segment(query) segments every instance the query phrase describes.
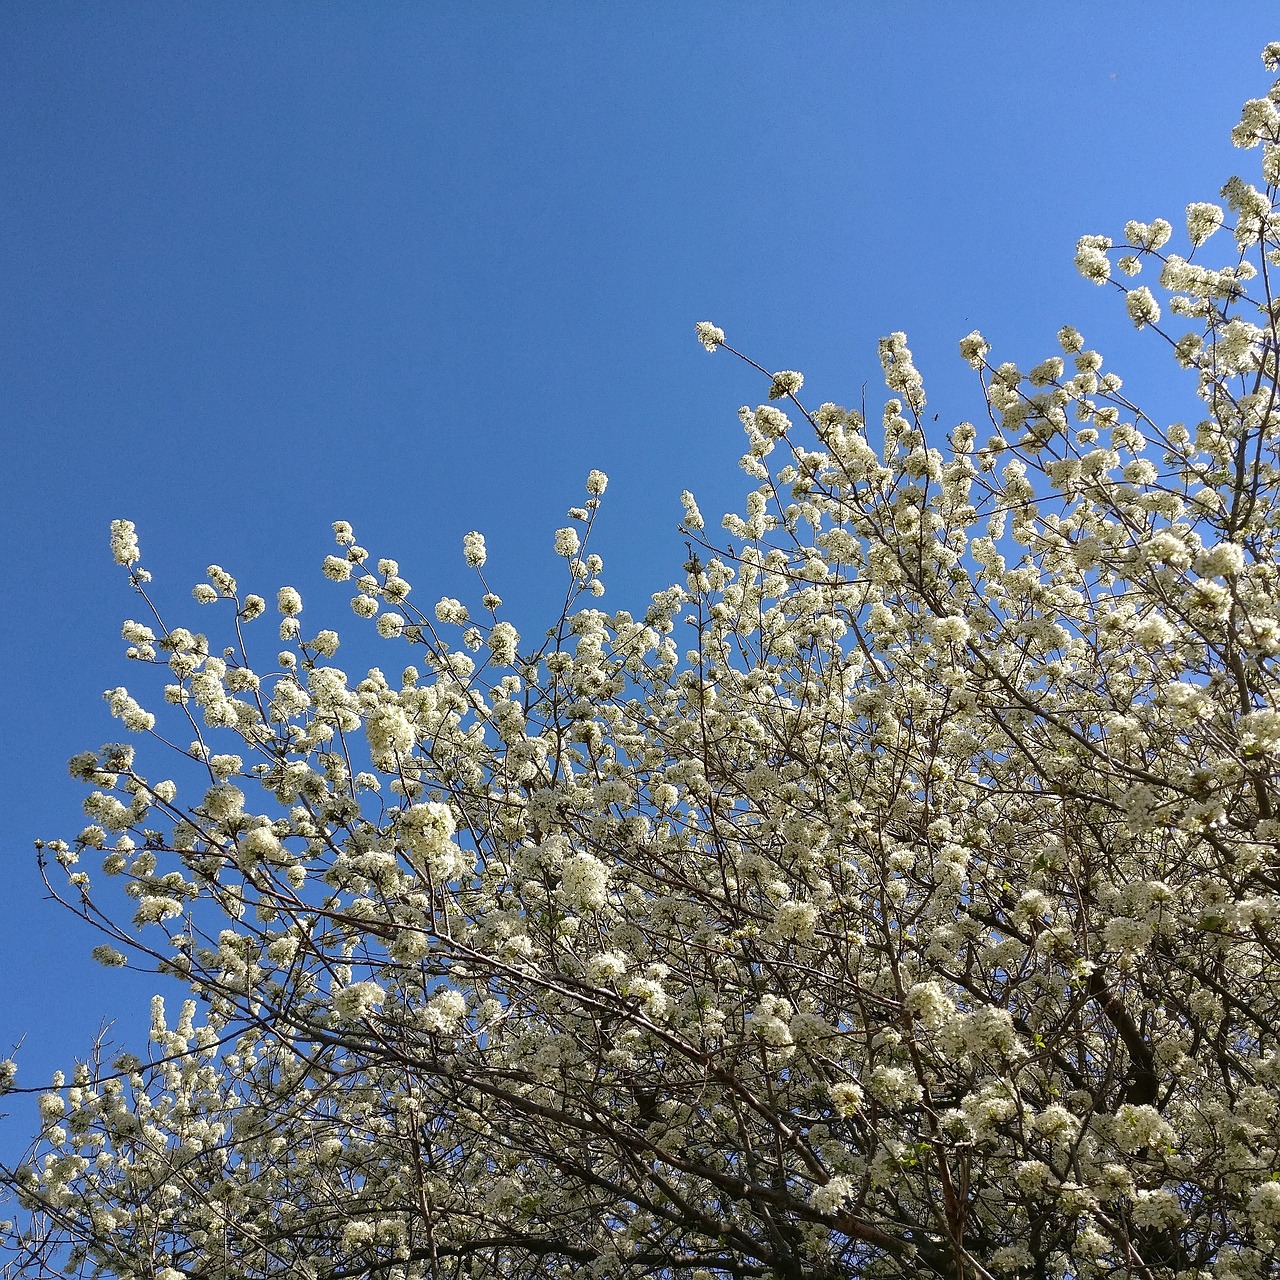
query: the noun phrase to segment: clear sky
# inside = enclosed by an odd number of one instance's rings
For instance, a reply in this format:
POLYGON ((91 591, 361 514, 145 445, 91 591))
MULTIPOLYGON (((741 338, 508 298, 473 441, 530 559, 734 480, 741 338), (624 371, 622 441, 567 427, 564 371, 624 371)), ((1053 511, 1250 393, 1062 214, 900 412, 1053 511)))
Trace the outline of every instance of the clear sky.
MULTIPOLYGON (((693 340, 693 322, 709 318, 765 366, 805 371, 807 400, 881 403, 876 338, 906 329, 943 428, 981 409, 955 341, 980 326, 1000 357, 1030 362, 1054 353, 1057 327, 1076 323, 1147 405, 1191 414, 1156 345, 1129 333, 1117 298, 1080 280, 1071 264, 1076 236, 1180 212, 1251 162, 1226 140, 1242 101, 1270 85, 1257 54, 1278 33, 1262 3, 714 3, 126 3, 0 3, 0 425, 5 514, 14 536, 0 607, 0 646, 9 687, 1 729, 0 1057, 23 1035, 22 1083, 33 1083, 86 1049, 104 1016, 141 1049, 154 979, 101 970, 87 954, 97 939, 43 899, 31 841, 75 834, 85 822, 66 758, 121 735, 99 695, 124 682, 155 703, 159 684, 123 660, 118 625, 138 607, 107 549, 109 519, 134 518, 158 596, 185 625, 212 626, 188 594, 213 561, 265 596, 286 582, 302 589, 311 631, 335 619, 344 636, 368 635, 319 571, 334 518, 347 518, 375 554, 397 556, 420 605, 472 590, 460 540, 472 528, 487 534, 490 578, 525 633, 550 623, 563 571, 550 540, 593 466, 611 476, 598 538, 611 607, 637 610, 680 573, 679 490, 692 487, 709 519, 740 501, 738 405, 762 401, 767 387, 723 352, 709 357, 693 340)), ((339 664, 358 672, 386 651, 347 642, 339 664)), ((11 1155, 29 1124, 0 1125, 0 1155, 11 1155)))

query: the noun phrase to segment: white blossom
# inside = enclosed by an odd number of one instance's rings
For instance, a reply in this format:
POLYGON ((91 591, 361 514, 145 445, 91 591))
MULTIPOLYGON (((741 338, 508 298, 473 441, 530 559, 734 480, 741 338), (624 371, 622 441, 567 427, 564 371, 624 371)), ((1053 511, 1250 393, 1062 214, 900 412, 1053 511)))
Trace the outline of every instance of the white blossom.
POLYGON ((503 620, 495 624, 490 633, 488 640, 491 654, 495 663, 505 666, 515 665, 519 635, 513 625, 503 620))
POLYGON ((1167 1145, 1172 1140, 1172 1130, 1155 1108, 1148 1105, 1123 1104, 1116 1112, 1112 1125, 1113 1138, 1122 1151, 1131 1152, 1144 1148, 1167 1145))
POLYGON ((394 703, 381 703, 368 714, 365 724, 370 750, 375 763, 381 768, 394 768, 398 759, 405 757, 412 750, 415 740, 414 732, 402 708, 394 703))
POLYGON ((132 521, 124 520, 112 520, 111 525, 111 549, 114 560, 118 565, 131 566, 141 558, 135 527, 132 521))
POLYGON ((561 888, 566 897, 579 911, 599 911, 605 904, 609 877, 607 868, 591 854, 582 851, 565 860, 561 870, 561 888))
POLYGON ((775 373, 768 393, 770 399, 777 399, 798 394, 804 383, 803 375, 795 371, 786 370, 775 373))
POLYGON ((1248 1203, 1248 1211, 1253 1220, 1269 1228, 1280 1228, 1280 1182, 1270 1181, 1259 1184, 1250 1195, 1248 1203))
POLYGON ((843 1081, 830 1086, 830 1094, 834 1107, 839 1115, 846 1118, 855 1114, 861 1109, 864 1101, 864 1095, 862 1089, 855 1082, 843 1081))
POLYGON ((1105 283, 1110 275, 1111 265, 1105 250, 1110 247, 1110 241, 1103 237, 1093 236, 1084 236, 1078 244, 1075 263, 1078 270, 1085 279, 1097 284, 1105 283))
POLYGON ((602 984, 621 978, 626 972, 628 967, 627 957, 618 951, 606 951, 591 957, 586 964, 586 972, 593 983, 602 984))
POLYGON ((483 567, 487 559, 487 553, 484 535, 474 531, 465 535, 463 540, 464 558, 469 566, 478 568, 483 567))
POLYGON ((855 1179, 846 1175, 839 1175, 814 1189, 809 1198, 809 1204, 820 1213, 826 1214, 835 1213, 856 1194, 857 1184, 855 1179))
POLYGON ((425 1004, 421 1017, 421 1023, 427 1030, 441 1034, 448 1034, 456 1031, 466 1013, 466 1000, 460 992, 451 989, 435 993, 425 1004))
POLYGON ((818 918, 817 906, 811 902, 789 899, 779 904, 773 924, 773 930, 778 938, 804 940, 813 936, 818 918))
POLYGON ((990 349, 990 345, 983 337, 979 331, 975 330, 960 340, 959 348, 961 356, 975 368, 981 368, 990 349))
POLYGON ((555 553, 560 556, 567 557, 576 556, 580 549, 580 543, 577 531, 570 526, 557 530, 554 542, 555 553))
POLYGON ((1224 216, 1221 207, 1215 204, 1202 202, 1193 202, 1186 207, 1186 218, 1188 237, 1193 246, 1197 247, 1205 242, 1223 224, 1224 216))
POLYGON ((302 611, 302 599, 297 590, 291 587, 281 587, 277 594, 277 605, 279 612, 287 617, 295 616, 302 611))
POLYGON ((344 1019, 355 1021, 368 1016, 382 1003, 385 997, 385 991, 376 981, 368 980, 340 987, 333 994, 333 1007, 344 1019))
POLYGON ((1156 324, 1160 318, 1160 308, 1151 290, 1143 286, 1129 291, 1126 296, 1126 305, 1130 316, 1136 327, 1140 329, 1149 324, 1156 324))
POLYGON ((724 342, 725 335, 723 330, 706 321, 698 323, 695 327, 698 340, 709 352, 714 352, 718 346, 724 342))

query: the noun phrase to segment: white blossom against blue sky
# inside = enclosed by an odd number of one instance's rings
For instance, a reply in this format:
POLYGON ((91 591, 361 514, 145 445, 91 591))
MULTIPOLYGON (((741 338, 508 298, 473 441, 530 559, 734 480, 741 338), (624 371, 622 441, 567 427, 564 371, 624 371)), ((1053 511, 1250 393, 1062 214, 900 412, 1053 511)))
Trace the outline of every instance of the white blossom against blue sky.
MULTIPOLYGON (((944 427, 981 407, 956 341, 978 326, 1002 359, 1038 359, 1065 322, 1080 326, 1155 410, 1177 391, 1141 379, 1160 357, 1071 265, 1082 233, 1118 235, 1126 218, 1177 217, 1189 201, 1211 199, 1240 161, 1227 140, 1243 97, 1266 90, 1257 50, 1275 35, 1260 4, 1126 4, 582 4, 297 5, 11 4, 0 11, 0 235, 5 301, 0 311, 0 413, 5 513, 15 534, 0 609, 0 643, 10 687, 3 729, 0 1051, 24 1034, 23 1071, 34 1077, 84 1050, 102 1018, 121 1010, 122 1035, 145 1036, 150 986, 92 962, 93 936, 43 899, 31 841, 74 827, 83 790, 66 775, 67 757, 118 735, 101 692, 122 682, 120 625, 135 603, 107 548, 111 519, 136 520, 161 597, 179 600, 215 561, 269 600, 290 581, 321 611, 331 521, 350 518, 371 546, 395 546, 422 595, 454 597, 469 579, 463 536, 483 530, 487 572, 524 632, 554 620, 561 569, 552 545, 592 466, 611 477, 592 546, 605 558, 610 604, 641 606, 679 570, 681 491, 693 489, 708 513, 732 507, 743 488, 737 406, 767 395, 736 361, 710 360, 691 337, 694 322, 708 317, 769 368, 802 369, 814 403, 878 397, 878 339, 905 330, 944 427)), ((342 619, 348 593, 335 588, 329 606, 342 619)))

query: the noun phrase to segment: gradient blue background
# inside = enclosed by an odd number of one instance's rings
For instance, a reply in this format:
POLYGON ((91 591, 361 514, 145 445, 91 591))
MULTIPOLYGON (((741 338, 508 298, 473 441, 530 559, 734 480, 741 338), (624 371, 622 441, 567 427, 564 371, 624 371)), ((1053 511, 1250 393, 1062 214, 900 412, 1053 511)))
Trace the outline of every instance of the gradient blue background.
MULTIPOLYGON (((876 338, 906 329, 943 428, 982 410, 955 340, 980 326, 1004 359, 1043 359, 1061 323, 1078 324, 1155 413, 1195 414, 1158 343, 1131 334, 1117 298, 1078 279, 1071 265, 1076 236, 1180 211, 1257 162, 1226 141, 1242 100, 1269 87, 1257 52, 1277 32, 1261 4, 741 4, 10 3, 0 6, 0 417, 6 557, 0 625, 5 680, 0 803, 0 1055, 23 1035, 22 1083, 34 1084, 87 1048, 103 1017, 117 1017, 117 1036, 142 1048, 154 979, 101 970, 87 955, 96 938, 43 899, 31 841, 74 834, 84 822, 65 763, 71 753, 121 736, 99 694, 125 682, 154 704, 156 685, 122 659, 119 622, 139 609, 107 551, 108 520, 134 518, 158 596, 175 622, 213 627, 188 594, 213 560, 268 597, 284 582, 303 589, 309 633, 334 619, 349 639, 337 659, 349 672, 388 658, 318 572, 334 518, 348 518, 375 555, 397 555, 421 605, 473 589, 459 546, 472 527, 488 535, 491 579, 526 634, 550 622, 563 571, 549 544, 591 466, 612 478, 598 538, 612 606, 636 609, 680 573, 679 490, 694 488, 709 519, 740 501, 738 404, 764 399, 763 381, 722 352, 710 358, 693 340, 693 322, 709 318, 765 366, 804 370, 807 401, 881 402, 876 338)), ((0 1155, 13 1155, 32 1128, 29 1104, 13 1098, 0 1155)))

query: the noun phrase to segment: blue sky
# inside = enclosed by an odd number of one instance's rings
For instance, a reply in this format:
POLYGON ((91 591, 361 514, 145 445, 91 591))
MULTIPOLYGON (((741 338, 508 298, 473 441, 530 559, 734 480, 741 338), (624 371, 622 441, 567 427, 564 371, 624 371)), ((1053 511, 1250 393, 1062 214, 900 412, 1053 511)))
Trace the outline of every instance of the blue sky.
MULTIPOLYGON (((287 582, 304 591, 311 628, 336 620, 348 671, 386 656, 360 644, 345 592, 319 577, 333 519, 347 518, 375 554, 397 556, 420 604, 471 591, 460 540, 472 528, 487 535, 490 578, 524 632, 549 624, 562 580, 550 540, 593 466, 612 479, 593 547, 606 558, 607 604, 637 610, 680 573, 679 492, 692 487, 709 518, 740 501, 738 405, 764 399, 762 380, 721 352, 711 358, 693 340, 693 322, 709 318, 764 366, 804 370, 807 400, 880 404, 876 338, 906 329, 943 428, 981 409, 955 341, 980 326, 1000 357, 1031 362, 1053 353, 1058 326, 1076 323, 1155 412, 1193 413, 1157 347, 1129 332, 1116 298, 1079 280, 1071 265, 1076 236, 1179 213, 1254 161, 1226 141, 1242 100, 1268 88, 1257 53, 1274 36, 1260 4, 1118 3, 639 4, 10 4, 0 7, 0 260, 0 416, 5 511, 14 537, 0 608, 0 646, 10 688, 0 739, 6 802, 1 807, 0 1052, 24 1035, 22 1082, 33 1083, 85 1050, 104 1016, 140 1047, 155 980, 101 970, 87 955, 96 940, 42 897, 32 840, 74 834, 84 822, 66 758, 121 735, 99 695, 122 682, 153 691, 120 654, 119 622, 138 608, 107 550, 109 520, 134 518, 158 595, 177 622, 210 627, 188 594, 213 561, 265 596, 287 582)), ((0 1155, 12 1154, 29 1123, 0 1125, 0 1155)))

